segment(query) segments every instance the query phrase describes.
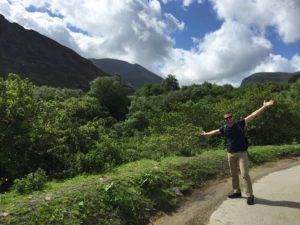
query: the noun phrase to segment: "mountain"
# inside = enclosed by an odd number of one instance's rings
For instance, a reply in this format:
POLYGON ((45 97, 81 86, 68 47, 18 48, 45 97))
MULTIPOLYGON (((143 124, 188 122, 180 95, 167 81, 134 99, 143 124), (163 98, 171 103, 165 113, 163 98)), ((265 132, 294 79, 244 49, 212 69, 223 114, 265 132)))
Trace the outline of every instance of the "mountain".
POLYGON ((270 82, 274 83, 281 82, 294 82, 299 77, 300 73, 300 71, 294 73, 280 72, 265 72, 255 73, 249 76, 242 80, 241 85, 241 87, 253 84, 264 83, 270 82))
POLYGON ((111 75, 118 74, 122 77, 122 80, 126 81, 132 85, 134 89, 137 89, 146 84, 155 83, 159 83, 164 79, 159 76, 141 66, 137 64, 131 64, 127 62, 119 60, 106 58, 104 59, 90 59, 93 64, 107 73, 111 75))
POLYGON ((32 30, 27 30, 15 23, 11 23, 8 21, 0 13, 0 75, 5 77, 11 72, 16 73, 22 77, 22 78, 27 77, 34 83, 38 85, 45 85, 57 87, 78 88, 86 90, 89 86, 89 82, 99 76, 107 74, 92 64, 89 60, 82 57, 72 50, 32 30))
POLYGON ((293 83, 297 81, 300 77, 300 71, 298 72, 296 72, 294 76, 293 76, 289 79, 289 83, 293 83))

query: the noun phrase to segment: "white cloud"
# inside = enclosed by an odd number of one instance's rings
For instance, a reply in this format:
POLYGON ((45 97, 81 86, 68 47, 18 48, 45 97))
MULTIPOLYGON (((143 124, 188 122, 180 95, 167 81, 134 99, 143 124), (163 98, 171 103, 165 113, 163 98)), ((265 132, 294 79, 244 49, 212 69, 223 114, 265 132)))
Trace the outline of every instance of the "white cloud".
POLYGON ((212 3, 219 17, 225 20, 235 20, 246 25, 250 26, 254 26, 264 31, 268 26, 274 27, 282 39, 286 43, 291 43, 296 41, 300 39, 300 21, 297 16, 300 10, 300 0, 280 0, 282 1, 274 0, 263 1, 243 0, 210 0, 212 3))
POLYGON ((189 7, 192 3, 197 2, 198 4, 202 4, 205 0, 161 0, 163 4, 166 4, 173 1, 174 3, 174 1, 176 2, 180 2, 180 4, 184 7, 189 7))
POLYGON ((300 26, 300 21, 296 15, 297 10, 299 11, 300 2, 290 0, 278 1, 272 0, 268 1, 234 0, 210 0, 219 18, 223 20, 224 22, 220 29, 205 35, 203 39, 191 38, 197 47, 193 51, 188 51, 180 49, 174 49, 171 54, 172 60, 167 61, 164 68, 162 68, 162 72, 165 76, 168 72, 176 75, 181 84, 199 83, 205 81, 215 82, 221 84, 228 82, 238 86, 243 78, 255 72, 264 71, 274 72, 279 71, 293 72, 300 70, 299 61, 299 56, 297 55, 290 60, 280 55, 276 55, 272 54, 272 43, 267 39, 266 28, 273 27, 278 33, 278 37, 281 37, 283 42, 288 43, 296 41, 300 39, 300 30, 296 28, 300 26))
POLYGON ((207 81, 212 81, 228 79, 232 77, 239 76, 250 70, 267 57, 271 51, 271 43, 263 37, 255 35, 249 28, 232 21, 224 23, 220 30, 208 34, 199 42, 198 47, 191 51, 187 51, 179 49, 174 49, 172 53, 172 60, 167 61, 165 66, 162 70, 163 74, 167 74, 169 71, 177 77, 181 84, 197 83, 207 81))
POLYGON ((4 7, 0 9, 0 13, 8 12, 4 14, 9 20, 17 22, 27 28, 36 30, 41 33, 75 50, 85 57, 104 58, 111 57, 126 60, 130 62, 139 63, 148 68, 151 69, 167 57, 174 43, 169 34, 177 30, 182 30, 185 25, 169 13, 162 14, 160 3, 158 0, 94 0, 76 0, 70 1, 50 0, 44 1, 32 0, 10 1, 0 0, 2 5, 10 8, 4 11, 4 7), (29 12, 25 9, 33 5, 41 8, 45 12, 29 12), (85 32, 83 33, 76 33, 70 27, 76 28, 85 32), (48 11, 60 17, 52 17, 46 13, 48 11))
POLYGON ((272 54, 272 44, 268 39, 267 29, 271 27, 277 33, 279 38, 286 44, 295 42, 300 40, 300 21, 297 16, 300 9, 300 0, 284 0, 280 1, 274 0, 263 1, 243 0, 209 0, 218 16, 223 22, 222 26, 218 29, 201 37, 191 37, 195 47, 190 50, 175 48, 175 40, 170 36, 176 31, 185 32, 186 24, 169 12, 164 12, 161 5, 174 1, 181 5, 186 10, 193 6, 192 3, 202 4, 205 0, 82 0, 72 0, 68 1, 54 0, 0 0, 0 13, 10 20, 16 22, 29 29, 33 29, 76 51, 83 56, 89 58, 115 58, 125 60, 132 63, 138 63, 147 68, 163 75, 175 74, 181 85, 208 81, 222 84, 228 82, 237 85, 245 77, 254 72, 265 71, 295 71, 300 69, 300 56, 295 54, 290 60, 281 55, 272 54), (33 6, 40 12, 28 12, 27 7, 33 6))
POLYGON ((149 2, 149 6, 156 15, 159 16, 161 15, 161 6, 158 0, 150 0, 149 2))
POLYGON ((190 5, 190 4, 194 2, 194 0, 183 0, 183 4, 182 2, 183 6, 185 6, 186 7, 190 5))
POLYGON ((166 32, 171 33, 177 30, 183 30, 185 26, 184 22, 181 22, 177 19, 171 14, 169 13, 165 13, 164 15, 166 19, 167 23, 168 30, 166 30, 166 32))
POLYGON ((46 1, 44 0, 20 0, 22 1, 18 0, 10 0, 10 1, 13 5, 17 5, 18 4, 22 5, 22 6, 27 8, 28 7, 33 6, 37 8, 39 8, 43 7, 47 4, 47 0, 46 1))
POLYGON ((6 17, 8 17, 10 13, 10 5, 7 1, 3 0, 0 0, 0 10, 1 14, 2 14, 6 17))
POLYGON ((0 13, 4 15, 9 21, 15 22, 21 25, 27 29, 31 29, 37 31, 42 34, 76 51, 80 51, 78 47, 66 26, 66 23, 61 19, 57 17, 53 17, 49 16, 47 12, 27 12, 26 8, 36 3, 38 6, 42 6, 42 3, 37 3, 42 1, 32 1, 32 4, 31 4, 29 0, 24 1, 12 1, 11 5, 9 2, 4 0, 0 0, 0 13))
POLYGON ((297 71, 295 70, 299 71, 300 65, 300 56, 297 54, 293 56, 291 60, 292 65, 294 66, 294 70, 297 71))
POLYGON ((259 72, 281 72, 279 71, 288 72, 294 72, 300 68, 300 57, 297 55, 296 55, 290 60, 287 59, 279 55, 276 55, 270 54, 269 57, 268 57, 252 71, 252 73, 259 72))

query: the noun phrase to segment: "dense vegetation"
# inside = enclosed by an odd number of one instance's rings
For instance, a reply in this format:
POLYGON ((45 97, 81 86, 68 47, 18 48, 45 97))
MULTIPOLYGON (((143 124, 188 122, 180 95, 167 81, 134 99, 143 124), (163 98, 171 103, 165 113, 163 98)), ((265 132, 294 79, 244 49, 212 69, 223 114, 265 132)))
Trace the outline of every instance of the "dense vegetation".
POLYGON ((245 116, 262 105, 263 100, 274 99, 276 104, 266 111, 247 128, 247 134, 252 145, 289 144, 299 141, 300 131, 297 126, 300 119, 300 81, 293 84, 268 84, 251 86, 243 88, 235 88, 229 85, 220 86, 208 83, 180 88, 175 77, 171 75, 160 84, 147 85, 135 92, 117 76, 111 77, 100 77, 90 83, 90 90, 86 92, 76 90, 52 88, 44 86, 40 87, 35 86, 28 80, 23 80, 14 74, 10 74, 6 80, 0 79, 0 146, 0 168, 1 190, 6 192, 16 179, 20 179, 40 169, 44 171, 49 180, 56 179, 63 179, 86 173, 97 173, 106 171, 120 164, 144 158, 158 160, 163 157, 175 155, 186 156, 192 156, 208 148, 224 146, 223 137, 219 136, 203 140, 198 138, 198 134, 201 129, 209 130, 221 127, 223 111, 233 111, 236 118, 245 116))
MULTIPOLYGON (((182 197, 188 194, 193 187, 199 187, 208 180, 218 177, 226 176, 229 172, 225 150, 209 150, 193 157, 179 156, 166 157, 158 161, 154 160, 140 160, 119 166, 109 173, 96 175, 80 176, 61 182, 48 182, 43 191, 36 191, 29 195, 22 195, 12 192, 0 196, 0 224, 11 225, 25 225, 32 224, 37 225, 41 224, 46 225, 58 224, 63 225, 92 225, 96 224, 107 225, 141 225, 150 224, 151 217, 159 211, 168 212, 178 206, 182 197)), ((269 146, 250 147, 251 166, 288 157, 300 156, 300 144, 269 146)))
POLYGON ((250 145, 290 145, 285 147, 261 147, 260 151, 251 150, 251 163, 257 164, 282 157, 300 155, 298 122, 300 118, 300 80, 292 84, 266 84, 235 88, 229 85, 220 86, 209 83, 180 87, 175 77, 170 75, 160 84, 146 85, 134 92, 132 88, 122 81, 120 76, 100 77, 91 82, 89 91, 52 88, 45 86, 38 87, 14 74, 10 74, 6 80, 0 79, 0 176, 1 192, 9 192, 0 196, 0 204, 11 210, 15 209, 15 213, 8 217, 0 209, 0 215, 11 224, 32 221, 37 224, 96 224, 145 224, 156 210, 163 210, 176 204, 177 195, 210 178, 224 174, 227 166, 224 148, 224 138, 220 135, 201 140, 198 135, 202 129, 207 130, 218 128, 223 124, 223 113, 231 110, 236 118, 244 117, 262 105, 263 100, 274 99, 276 104, 267 110, 247 127, 250 145), (40 192, 35 192, 43 189, 51 191, 50 197, 40 192), (34 200, 26 197, 21 201, 23 194, 35 195, 34 200), (21 200, 14 203, 10 201, 15 198, 21 200), (113 170, 114 174, 102 175, 113 170), (58 197, 49 203, 53 196, 58 197), (65 183, 54 183, 65 180, 65 183), (36 209, 31 211, 34 204, 36 209))

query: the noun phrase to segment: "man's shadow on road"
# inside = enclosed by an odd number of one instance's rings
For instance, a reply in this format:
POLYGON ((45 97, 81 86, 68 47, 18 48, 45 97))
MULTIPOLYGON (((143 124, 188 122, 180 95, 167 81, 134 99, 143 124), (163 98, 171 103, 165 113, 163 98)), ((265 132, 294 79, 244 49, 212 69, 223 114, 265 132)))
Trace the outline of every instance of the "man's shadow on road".
POLYGON ((255 204, 259 204, 271 206, 276 206, 292 208, 300 209, 300 202, 284 201, 275 201, 259 198, 255 197, 255 204))

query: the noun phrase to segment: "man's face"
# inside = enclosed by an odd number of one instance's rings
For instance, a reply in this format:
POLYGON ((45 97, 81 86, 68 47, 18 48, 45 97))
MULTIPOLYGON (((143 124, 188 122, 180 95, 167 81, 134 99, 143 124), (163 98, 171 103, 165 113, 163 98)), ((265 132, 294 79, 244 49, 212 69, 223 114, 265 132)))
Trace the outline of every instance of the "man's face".
POLYGON ((233 123, 233 115, 231 114, 225 114, 224 117, 224 121, 227 123, 225 124, 232 125, 233 123))

